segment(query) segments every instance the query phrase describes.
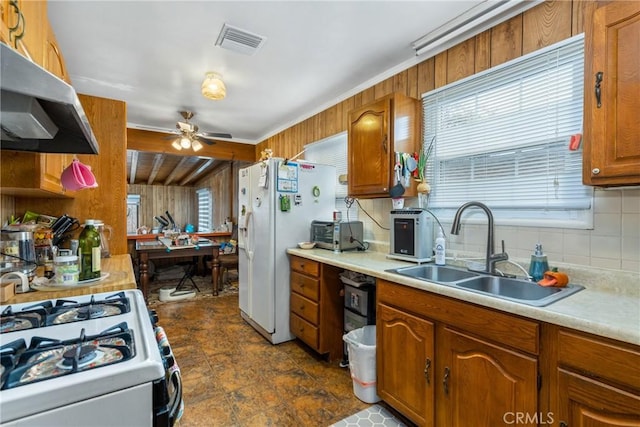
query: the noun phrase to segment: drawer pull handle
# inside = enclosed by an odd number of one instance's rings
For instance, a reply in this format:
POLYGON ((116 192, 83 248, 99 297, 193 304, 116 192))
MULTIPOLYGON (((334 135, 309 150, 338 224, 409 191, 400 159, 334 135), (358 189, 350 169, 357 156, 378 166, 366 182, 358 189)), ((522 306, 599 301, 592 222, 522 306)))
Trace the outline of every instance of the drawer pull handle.
POLYGON ((428 385, 430 384, 430 375, 431 361, 428 357, 425 362, 424 374, 428 385))

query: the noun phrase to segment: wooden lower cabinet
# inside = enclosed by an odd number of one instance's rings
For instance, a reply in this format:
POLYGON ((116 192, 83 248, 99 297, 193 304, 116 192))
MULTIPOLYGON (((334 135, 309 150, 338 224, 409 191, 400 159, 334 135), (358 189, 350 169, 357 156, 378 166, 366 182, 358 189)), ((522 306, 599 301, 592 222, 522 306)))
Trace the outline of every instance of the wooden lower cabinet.
POLYGON ((508 348, 449 328, 444 326, 438 336, 438 373, 441 377, 438 396, 440 397, 436 417, 436 425, 461 427, 472 426, 493 426, 508 425, 518 417, 525 421, 517 424, 537 425, 538 397, 537 381, 538 375, 537 358, 514 351, 508 348), (527 422, 527 415, 532 422, 527 422))
POLYGON ((291 270, 290 277, 290 329, 293 334, 320 354, 328 354, 328 360, 334 360, 342 358, 343 348, 342 340, 343 328, 343 299, 341 295, 342 285, 338 276, 340 269, 332 266, 296 256, 291 256, 290 263, 291 270))
POLYGON ((407 313, 384 304, 379 304, 377 308, 377 324, 376 328, 377 336, 376 349, 384 349, 384 352, 377 352, 377 392, 380 397, 413 421, 422 426, 433 426, 434 402, 434 390, 436 385, 434 380, 435 362, 434 342, 435 338, 435 327, 433 322, 407 313))
POLYGON ((382 399, 419 426, 454 426, 458 427, 507 425, 519 414, 528 414, 532 420, 538 410, 538 359, 539 323, 382 280, 377 281, 377 365, 378 393, 382 399))
POLYGON ((558 379, 556 392, 557 406, 554 412, 559 426, 567 427, 576 426, 603 427, 622 426, 631 426, 640 427, 640 351, 639 347, 561 328, 557 333, 558 379))
POLYGON ((564 369, 559 369, 559 379, 558 394, 560 409, 558 420, 561 427, 579 426, 600 427, 611 427, 616 426, 623 427, 640 426, 640 398, 637 394, 631 393, 604 383, 564 369))

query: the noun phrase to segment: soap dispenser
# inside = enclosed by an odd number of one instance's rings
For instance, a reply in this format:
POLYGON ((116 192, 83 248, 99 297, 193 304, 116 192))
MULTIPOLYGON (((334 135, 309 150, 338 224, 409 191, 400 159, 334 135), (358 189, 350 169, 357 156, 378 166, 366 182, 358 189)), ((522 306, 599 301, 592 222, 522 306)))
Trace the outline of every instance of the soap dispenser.
POLYGON ((529 269, 529 274, 533 281, 537 282, 543 278, 545 272, 549 270, 547 256, 543 254, 542 250, 542 246, 539 242, 536 245, 534 254, 531 257, 531 261, 529 269))

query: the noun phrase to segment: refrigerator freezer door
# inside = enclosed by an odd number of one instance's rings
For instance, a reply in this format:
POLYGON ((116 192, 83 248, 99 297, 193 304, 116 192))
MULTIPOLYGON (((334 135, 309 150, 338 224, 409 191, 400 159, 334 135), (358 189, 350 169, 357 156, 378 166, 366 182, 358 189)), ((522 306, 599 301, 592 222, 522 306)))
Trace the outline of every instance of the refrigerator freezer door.
POLYGON ((252 273, 249 279, 250 285, 249 305, 250 309, 249 316, 268 333, 273 333, 275 329, 275 322, 274 318, 275 304, 274 299, 275 292, 274 273, 275 269, 274 258, 274 243, 276 239, 274 232, 274 215, 275 209, 274 198, 273 175, 276 168, 269 163, 267 189, 263 183, 264 171, 264 164, 260 163, 251 167, 250 183, 251 193, 251 217, 248 228, 248 241, 244 246, 249 246, 248 251, 251 258, 250 262, 252 273))
POLYGON ((238 216, 239 221, 238 228, 238 252, 239 264, 238 268, 239 292, 239 307, 244 313, 249 313, 249 280, 250 276, 249 269, 249 255, 246 249, 245 244, 248 232, 247 225, 250 214, 250 168, 244 168, 239 171, 238 216))

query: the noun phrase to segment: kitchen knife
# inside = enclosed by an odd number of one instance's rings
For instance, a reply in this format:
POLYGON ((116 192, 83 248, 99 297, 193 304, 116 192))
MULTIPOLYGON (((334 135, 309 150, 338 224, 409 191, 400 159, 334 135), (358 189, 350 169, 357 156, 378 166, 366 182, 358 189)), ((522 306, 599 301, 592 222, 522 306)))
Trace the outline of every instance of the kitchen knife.
POLYGON ((165 215, 166 214, 168 218, 171 223, 172 227, 175 228, 176 226, 175 222, 169 212, 170 211, 165 211, 165 215))
POLYGON ((164 227, 168 226, 169 224, 169 222, 161 216, 154 216, 154 220, 155 219, 164 227))

